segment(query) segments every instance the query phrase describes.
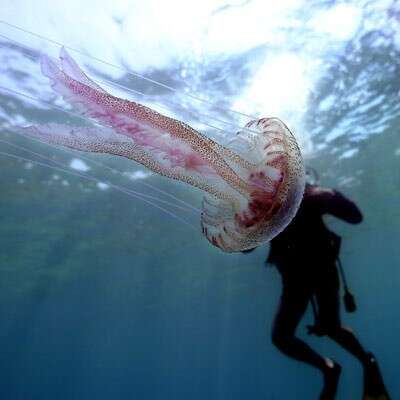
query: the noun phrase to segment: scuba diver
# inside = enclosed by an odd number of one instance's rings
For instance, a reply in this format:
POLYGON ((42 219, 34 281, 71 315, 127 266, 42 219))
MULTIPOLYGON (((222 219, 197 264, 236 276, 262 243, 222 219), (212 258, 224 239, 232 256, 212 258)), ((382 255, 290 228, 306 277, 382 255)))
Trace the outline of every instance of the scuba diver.
MULTIPOLYGON (((341 369, 340 365, 332 359, 321 356, 295 335, 296 328, 303 316, 309 303, 313 306, 315 325, 308 328, 310 334, 329 337, 359 360, 364 369, 364 387, 363 400, 377 399, 382 400, 389 400, 375 356, 364 349, 352 331, 342 325, 340 317, 339 272, 341 273, 345 291, 344 299, 346 308, 350 312, 356 309, 355 303, 345 281, 339 258, 340 237, 328 229, 323 221, 323 215, 329 214, 352 224, 359 224, 363 218, 361 213, 355 204, 338 191, 321 187, 314 183, 310 183, 310 168, 304 196, 297 214, 287 228, 271 241, 271 247, 267 262, 276 266, 282 278, 283 288, 280 302, 272 330, 272 342, 281 352, 294 359, 309 364, 322 372, 324 384, 319 400, 330 400, 335 398, 341 369)), ((316 172, 312 170, 316 177, 316 172)))

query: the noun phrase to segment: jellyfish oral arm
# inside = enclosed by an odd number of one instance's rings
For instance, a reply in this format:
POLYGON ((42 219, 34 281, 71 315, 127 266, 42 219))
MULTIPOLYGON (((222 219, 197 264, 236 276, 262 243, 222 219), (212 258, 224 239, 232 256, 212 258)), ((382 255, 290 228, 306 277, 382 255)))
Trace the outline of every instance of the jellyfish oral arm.
POLYGON ((70 148, 76 150, 95 153, 110 154, 127 158, 140 163, 149 169, 163 176, 187 183, 222 199, 227 199, 227 193, 218 189, 227 186, 214 171, 205 164, 197 162, 197 158, 190 159, 182 149, 174 148, 170 157, 166 158, 164 151, 148 153, 143 146, 136 145, 133 139, 127 136, 117 134, 112 129, 105 127, 81 127, 52 123, 38 125, 21 128, 22 132, 27 135, 51 144, 70 148), (190 161, 190 166, 187 161, 188 157, 190 161))
POLYGON ((65 100, 77 108, 82 114, 95 120, 104 125, 113 129, 116 133, 127 136, 133 139, 136 145, 146 149, 149 153, 162 154, 163 159, 173 163, 178 160, 187 168, 201 167, 203 174, 206 167, 231 184, 245 196, 248 191, 247 183, 239 177, 215 149, 220 150, 222 147, 184 123, 162 115, 146 106, 130 101, 118 98, 107 93, 85 75, 71 58, 66 51, 62 50, 62 56, 59 65, 53 60, 46 56, 42 57, 41 64, 42 72, 53 82, 52 86, 55 91, 63 96, 65 100), (73 75, 68 75, 66 71, 72 71, 73 75))

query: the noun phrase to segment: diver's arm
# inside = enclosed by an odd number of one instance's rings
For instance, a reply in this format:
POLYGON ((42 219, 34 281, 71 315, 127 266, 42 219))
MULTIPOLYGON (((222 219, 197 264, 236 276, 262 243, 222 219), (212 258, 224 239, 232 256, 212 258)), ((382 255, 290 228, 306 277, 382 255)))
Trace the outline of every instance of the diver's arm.
POLYGON ((243 250, 242 249, 241 253, 246 254, 251 252, 255 250, 256 248, 255 246, 254 248, 243 250))
POLYGON ((319 187, 315 187, 313 190, 313 196, 317 201, 320 207, 323 214, 328 213, 349 223, 356 224, 362 222, 363 218, 361 212, 354 202, 345 197, 343 194, 336 190, 319 187))

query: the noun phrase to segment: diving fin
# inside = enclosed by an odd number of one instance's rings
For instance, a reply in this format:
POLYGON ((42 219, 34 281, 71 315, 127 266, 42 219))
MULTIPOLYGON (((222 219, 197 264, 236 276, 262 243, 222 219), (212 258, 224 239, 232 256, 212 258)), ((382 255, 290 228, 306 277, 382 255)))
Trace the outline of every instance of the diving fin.
POLYGON ((364 367, 364 387, 363 400, 390 400, 390 397, 384 384, 382 375, 375 357, 372 353, 369 353, 369 359, 368 363, 364 367))

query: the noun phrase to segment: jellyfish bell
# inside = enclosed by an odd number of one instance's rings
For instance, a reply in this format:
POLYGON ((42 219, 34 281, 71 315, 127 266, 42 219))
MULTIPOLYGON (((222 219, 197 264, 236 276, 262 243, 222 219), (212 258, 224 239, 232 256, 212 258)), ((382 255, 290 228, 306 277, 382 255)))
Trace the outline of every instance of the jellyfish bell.
POLYGON ((227 252, 242 251, 252 249, 269 241, 283 230, 289 223, 297 212, 303 195, 305 182, 304 166, 299 148, 293 135, 287 126, 277 118, 262 118, 248 123, 243 130, 239 132, 230 146, 249 162, 245 166, 241 165, 237 170, 248 183, 248 193, 236 193, 232 202, 217 200, 207 195, 203 201, 203 211, 201 219, 203 233, 212 244, 227 252))
POLYGON ((59 145, 82 151, 118 155, 140 163, 152 171, 166 177, 187 183, 205 192, 201 222, 202 232, 213 245, 227 252, 243 251, 263 244, 283 230, 296 213, 304 191, 304 168, 302 158, 294 136, 283 122, 276 118, 263 118, 249 122, 233 139, 230 147, 223 146, 202 134, 183 122, 165 116, 142 104, 119 98, 108 93, 84 73, 63 48, 58 61, 43 56, 41 63, 42 73, 51 80, 53 89, 85 116, 96 122, 97 126, 75 126, 52 123, 30 126, 23 129, 25 134, 54 145, 59 145))

